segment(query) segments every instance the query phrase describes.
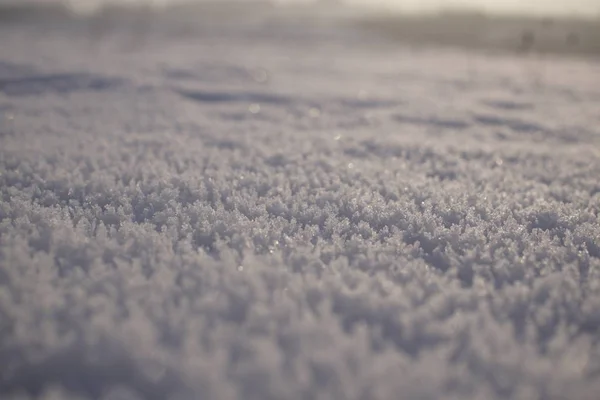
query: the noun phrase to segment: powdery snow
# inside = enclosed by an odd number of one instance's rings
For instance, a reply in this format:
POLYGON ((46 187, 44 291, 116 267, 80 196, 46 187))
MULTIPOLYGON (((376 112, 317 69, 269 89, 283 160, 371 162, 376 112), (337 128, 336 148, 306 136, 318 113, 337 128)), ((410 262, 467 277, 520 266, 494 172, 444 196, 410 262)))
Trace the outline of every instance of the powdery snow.
POLYGON ((326 23, 313 25, 257 21, 200 23, 193 27, 158 17, 153 25, 134 15, 107 17, 98 24, 72 19, 5 24, 0 29, 0 393, 1 399, 259 399, 549 399, 594 400, 600 391, 600 69, 598 60, 490 54, 444 49, 409 48, 369 39, 326 23))

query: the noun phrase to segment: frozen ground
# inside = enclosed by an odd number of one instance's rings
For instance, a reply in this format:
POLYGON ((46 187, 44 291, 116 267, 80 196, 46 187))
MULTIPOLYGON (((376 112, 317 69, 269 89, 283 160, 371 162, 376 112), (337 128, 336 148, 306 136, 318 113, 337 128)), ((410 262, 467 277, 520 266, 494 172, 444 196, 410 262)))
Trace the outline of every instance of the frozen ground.
POLYGON ((62 16, 8 19, 0 27, 0 399, 233 399, 335 399, 548 399, 595 400, 600 390, 600 67, 598 59, 572 59, 397 46, 327 22, 258 15, 247 9, 242 18, 223 17, 218 10, 193 14, 189 11, 149 16, 141 11, 82 20, 62 16))

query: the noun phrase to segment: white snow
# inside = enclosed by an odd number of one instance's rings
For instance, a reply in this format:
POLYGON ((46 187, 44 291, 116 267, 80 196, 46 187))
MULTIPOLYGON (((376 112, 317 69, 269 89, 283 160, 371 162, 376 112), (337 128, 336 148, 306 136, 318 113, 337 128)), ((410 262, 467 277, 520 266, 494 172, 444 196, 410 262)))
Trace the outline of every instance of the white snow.
POLYGON ((597 59, 478 52, 458 49, 404 46, 316 19, 262 18, 219 19, 212 14, 151 16, 134 12, 90 21, 61 17, 0 24, 0 398, 5 399, 370 399, 594 399, 600 391, 600 69, 597 59))

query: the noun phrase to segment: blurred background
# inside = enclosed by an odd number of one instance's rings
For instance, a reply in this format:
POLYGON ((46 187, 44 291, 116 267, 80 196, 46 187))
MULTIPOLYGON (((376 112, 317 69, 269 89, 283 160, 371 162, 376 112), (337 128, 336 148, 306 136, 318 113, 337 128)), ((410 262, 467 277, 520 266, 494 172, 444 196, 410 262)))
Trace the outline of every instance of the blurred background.
POLYGON ((62 22, 66 18, 85 23, 94 29, 93 34, 100 34, 114 26, 116 22, 127 25, 139 36, 166 23, 181 32, 192 31, 208 24, 225 26, 232 23, 237 26, 252 25, 261 29, 276 25, 305 27, 351 32, 391 43, 425 46, 446 46, 540 54, 546 53, 596 57, 600 54, 600 1, 595 0, 320 0, 0 0, 0 20, 2 24, 19 23, 29 20, 62 22))
POLYGON ((316 29, 334 26, 387 41, 415 45, 453 46, 532 53, 553 53, 590 56, 600 55, 600 0, 328 0, 0 0, 0 19, 3 24, 16 23, 34 19, 47 21, 68 18, 87 22, 101 33, 117 20, 127 20, 139 35, 171 19, 183 30, 191 30, 207 23, 225 24, 229 22, 260 25, 296 23, 316 29))

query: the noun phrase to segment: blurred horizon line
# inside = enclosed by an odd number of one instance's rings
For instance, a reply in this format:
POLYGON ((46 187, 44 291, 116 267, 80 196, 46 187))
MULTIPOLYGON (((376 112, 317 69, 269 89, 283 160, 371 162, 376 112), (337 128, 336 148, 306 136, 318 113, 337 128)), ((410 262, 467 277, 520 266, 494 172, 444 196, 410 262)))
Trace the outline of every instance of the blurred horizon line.
POLYGON ((491 18, 503 18, 572 20, 576 19, 589 20, 600 20, 600 5, 596 12, 564 12, 560 13, 548 9, 542 12, 535 12, 524 10, 520 12, 508 8, 502 11, 488 9, 470 4, 448 3, 436 6, 410 7, 400 2, 393 4, 389 0, 385 1, 341 0, 0 0, 0 10, 25 13, 29 11, 33 12, 48 11, 70 13, 76 15, 91 15, 104 12, 108 10, 140 10, 158 12, 162 10, 203 7, 267 7, 282 8, 294 10, 316 8, 325 11, 345 13, 360 13, 374 15, 384 14, 394 16, 421 17, 451 15, 474 15, 491 18))

